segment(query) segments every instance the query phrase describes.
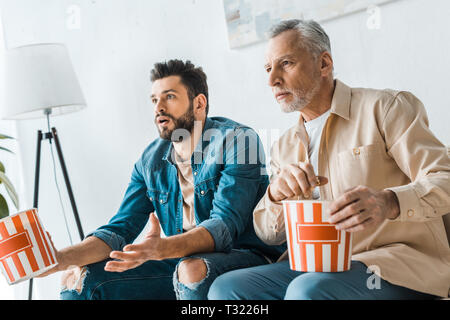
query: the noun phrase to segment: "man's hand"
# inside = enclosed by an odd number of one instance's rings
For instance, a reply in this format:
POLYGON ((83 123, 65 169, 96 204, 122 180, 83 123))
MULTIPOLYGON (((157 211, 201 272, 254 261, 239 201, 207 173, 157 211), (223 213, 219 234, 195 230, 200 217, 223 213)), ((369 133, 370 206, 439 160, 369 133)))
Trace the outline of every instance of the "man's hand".
POLYGON ((164 239, 160 237, 161 231, 158 219, 154 213, 151 213, 149 219, 149 230, 141 243, 137 244, 130 244, 125 246, 122 251, 113 251, 109 254, 111 258, 121 260, 119 261, 110 261, 106 263, 105 268, 106 271, 117 272, 121 272, 138 267, 145 262, 149 260, 160 260, 165 259, 164 252, 164 239))
POLYGON ((59 250, 57 250, 48 232, 47 232, 57 260, 57 265, 51 269, 40 275, 37 277, 44 277, 59 271, 64 271, 75 267, 79 267, 101 261, 108 257, 111 249, 104 241, 94 236, 89 236, 79 243, 59 250))
POLYGON ((295 196, 302 196, 305 198, 310 198, 312 194, 312 190, 317 186, 326 184, 329 180, 327 178, 315 175, 312 165, 301 161, 298 165, 292 164, 283 167, 280 173, 274 181, 269 186, 268 194, 271 200, 278 202, 295 196))
POLYGON ((346 191, 337 199, 331 203, 329 210, 330 216, 328 222, 332 224, 336 224, 336 229, 351 232, 363 230, 369 227, 373 227, 381 224, 386 219, 395 219, 399 214, 400 210, 398 200, 394 192, 389 190, 377 191, 364 186, 359 186, 346 191))
POLYGON ((56 272, 62 271, 67 269, 69 267, 65 264, 65 260, 63 254, 59 251, 56 248, 49 233, 50 232, 46 232, 50 241, 52 247, 54 251, 57 263, 57 265, 45 272, 37 276, 37 278, 45 277, 56 272))

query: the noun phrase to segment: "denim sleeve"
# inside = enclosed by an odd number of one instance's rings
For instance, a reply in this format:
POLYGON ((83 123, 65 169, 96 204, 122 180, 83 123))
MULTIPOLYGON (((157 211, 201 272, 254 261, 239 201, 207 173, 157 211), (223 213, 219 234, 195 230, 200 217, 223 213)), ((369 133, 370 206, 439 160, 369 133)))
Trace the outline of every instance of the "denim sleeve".
POLYGON ((101 230, 96 230, 88 234, 85 238, 92 236, 96 237, 100 239, 110 246, 112 250, 118 251, 122 251, 123 247, 127 244, 124 238, 121 236, 109 230, 105 230, 103 229, 101 230))
POLYGON ((257 134, 251 129, 247 128, 245 129, 239 128, 226 136, 225 149, 223 153, 224 157, 224 165, 218 187, 214 195, 213 203, 213 207, 210 213, 210 218, 199 224, 210 232, 215 242, 215 251, 229 252, 233 247, 234 242, 242 235, 252 221, 252 216, 253 210, 261 195, 259 193, 262 185, 266 186, 268 180, 265 169, 265 160, 264 151, 260 140, 257 134))
POLYGON ((147 189, 142 172, 142 163, 140 159, 135 165, 131 176, 131 180, 128 186, 121 204, 117 212, 106 225, 101 226, 96 230, 88 234, 88 236, 94 236, 102 240, 114 250, 122 250, 123 246, 133 242, 144 228, 148 220, 150 213, 155 210, 151 202, 147 197, 146 193, 147 189))
POLYGON ((212 236, 214 240, 214 245, 215 251, 224 252, 228 252, 232 250, 233 244, 233 239, 231 235, 228 227, 221 218, 211 218, 206 220, 199 224, 199 226, 205 228, 212 236))

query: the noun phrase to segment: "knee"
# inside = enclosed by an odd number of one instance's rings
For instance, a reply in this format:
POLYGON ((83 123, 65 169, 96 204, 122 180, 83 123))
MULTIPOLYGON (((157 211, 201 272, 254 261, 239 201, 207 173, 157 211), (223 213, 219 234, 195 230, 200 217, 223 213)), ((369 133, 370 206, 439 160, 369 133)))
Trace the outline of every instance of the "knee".
POLYGON ((324 274, 320 274, 313 273, 309 274, 303 274, 294 279, 289 285, 286 291, 285 300, 316 300, 333 299, 332 288, 333 287, 331 279, 328 279, 324 274))
POLYGON ((203 259, 197 258, 190 258, 182 261, 179 263, 177 270, 178 281, 185 285, 195 283, 200 281, 204 279, 207 275, 207 268, 206 264, 203 259))
POLYGON ((85 265, 84 267, 77 267, 69 269, 63 272, 61 279, 61 298, 66 300, 79 299, 83 299, 82 295, 87 274, 88 274, 88 269, 85 265))
POLYGON ((207 296, 208 300, 232 300, 241 299, 239 293, 236 289, 239 287, 239 283, 241 282, 239 277, 234 277, 234 271, 229 272, 224 274, 216 278, 211 285, 208 292, 207 296))

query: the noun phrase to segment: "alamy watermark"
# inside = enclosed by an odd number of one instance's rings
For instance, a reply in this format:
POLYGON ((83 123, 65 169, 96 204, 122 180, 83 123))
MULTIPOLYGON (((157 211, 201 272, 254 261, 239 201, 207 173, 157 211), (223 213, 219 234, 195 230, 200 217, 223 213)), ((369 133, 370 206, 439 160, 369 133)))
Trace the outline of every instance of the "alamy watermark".
POLYGON ((375 5, 372 5, 367 8, 366 12, 368 13, 369 17, 367 18, 366 25, 369 30, 379 30, 381 27, 381 8, 375 5))
MULTIPOLYGON (((192 132, 202 133, 197 143, 201 145, 202 153, 193 153, 192 164, 199 164, 203 163, 210 164, 232 164, 243 165, 262 164, 262 174, 268 174, 267 169, 270 174, 270 168, 265 167, 268 161, 270 164, 270 151, 274 142, 278 140, 280 136, 280 129, 264 129, 254 130, 248 127, 226 128, 210 128, 202 131, 202 121, 194 121, 194 127, 192 132)), ((171 134, 171 141, 190 141, 192 135, 189 130, 180 128, 174 130, 171 134)), ((177 162, 176 154, 172 153, 170 156, 173 163, 177 162)))
POLYGON ((66 10, 67 17, 66 18, 66 28, 70 30, 80 30, 81 28, 81 9, 78 5, 72 4, 66 10))
POLYGON ((379 266, 377 265, 371 265, 367 267, 366 273, 371 274, 368 278, 366 282, 366 285, 369 290, 380 289, 381 289, 381 270, 379 266))

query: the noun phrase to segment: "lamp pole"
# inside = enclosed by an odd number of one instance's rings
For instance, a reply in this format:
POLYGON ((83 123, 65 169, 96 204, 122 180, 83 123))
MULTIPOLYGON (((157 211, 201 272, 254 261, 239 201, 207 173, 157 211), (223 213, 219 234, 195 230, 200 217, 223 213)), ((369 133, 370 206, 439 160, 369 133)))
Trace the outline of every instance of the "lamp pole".
MULTIPOLYGON (((33 207, 37 209, 38 207, 39 186, 40 170, 41 147, 42 141, 48 139, 50 144, 52 144, 52 139, 54 139, 59 161, 61 166, 65 182, 69 196, 71 204, 80 238, 82 240, 84 239, 84 235, 76 204, 64 159, 61 146, 56 128, 54 126, 50 132, 43 134, 41 130, 38 130, 37 137, 36 160, 35 174, 34 193, 33 207)), ((33 279, 29 279, 29 283, 28 300, 32 300, 33 286, 33 279)))

